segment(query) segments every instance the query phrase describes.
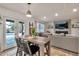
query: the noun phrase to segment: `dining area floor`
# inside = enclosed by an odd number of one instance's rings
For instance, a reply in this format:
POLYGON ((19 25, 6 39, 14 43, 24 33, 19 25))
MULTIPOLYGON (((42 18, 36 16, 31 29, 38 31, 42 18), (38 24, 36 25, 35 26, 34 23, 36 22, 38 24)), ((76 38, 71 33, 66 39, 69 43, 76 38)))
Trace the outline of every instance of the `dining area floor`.
MULTIPOLYGON (((77 56, 78 54, 67 51, 66 50, 54 47, 51 47, 51 56, 77 56)), ((17 47, 13 47, 13 48, 8 49, 4 51, 1 53, 0 52, 0 56, 16 56, 17 47)), ((45 56, 47 56, 45 50, 44 53, 45 51, 45 56)), ((33 55, 36 56, 38 55, 33 55)), ((28 56, 27 54, 26 56, 28 56)))

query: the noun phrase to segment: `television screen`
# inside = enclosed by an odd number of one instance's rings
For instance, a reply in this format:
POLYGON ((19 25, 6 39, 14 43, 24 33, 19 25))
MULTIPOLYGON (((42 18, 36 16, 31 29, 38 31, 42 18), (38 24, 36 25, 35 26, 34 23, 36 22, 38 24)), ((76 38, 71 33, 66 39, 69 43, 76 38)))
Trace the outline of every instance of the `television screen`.
POLYGON ((55 28, 58 29, 67 29, 68 27, 68 22, 66 21, 59 21, 55 22, 55 28))

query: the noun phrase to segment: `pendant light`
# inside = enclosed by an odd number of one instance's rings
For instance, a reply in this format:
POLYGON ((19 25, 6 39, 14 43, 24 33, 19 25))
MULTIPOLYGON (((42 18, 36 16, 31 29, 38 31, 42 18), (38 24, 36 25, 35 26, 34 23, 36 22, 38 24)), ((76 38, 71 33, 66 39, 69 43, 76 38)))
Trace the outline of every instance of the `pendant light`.
POLYGON ((28 17, 32 17, 32 16, 31 12, 29 8, 30 8, 31 3, 27 3, 28 5, 28 9, 26 15, 28 17))

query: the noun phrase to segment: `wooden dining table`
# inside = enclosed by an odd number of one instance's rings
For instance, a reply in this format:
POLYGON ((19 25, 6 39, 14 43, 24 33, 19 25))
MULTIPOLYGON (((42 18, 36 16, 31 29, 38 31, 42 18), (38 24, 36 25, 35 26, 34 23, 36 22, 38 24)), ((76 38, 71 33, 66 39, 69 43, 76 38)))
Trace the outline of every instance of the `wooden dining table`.
POLYGON ((45 55, 44 52, 45 48, 44 50, 46 43, 48 46, 48 50, 47 55, 50 56, 50 50, 51 52, 50 47, 50 39, 46 38, 48 37, 43 37, 35 36, 37 37, 28 36, 24 38, 26 39, 23 41, 28 41, 38 45, 40 48, 40 56, 44 56, 45 55))

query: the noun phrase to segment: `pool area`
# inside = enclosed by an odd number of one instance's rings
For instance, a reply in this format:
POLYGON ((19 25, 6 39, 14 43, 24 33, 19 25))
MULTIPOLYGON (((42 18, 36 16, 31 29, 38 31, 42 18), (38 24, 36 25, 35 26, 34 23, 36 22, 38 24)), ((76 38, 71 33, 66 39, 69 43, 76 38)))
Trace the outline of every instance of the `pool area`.
POLYGON ((15 34, 13 33, 6 33, 6 44, 7 48, 13 47, 16 43, 15 38, 15 34))

